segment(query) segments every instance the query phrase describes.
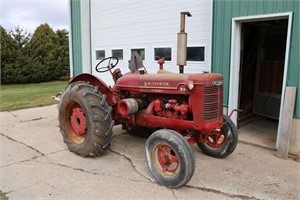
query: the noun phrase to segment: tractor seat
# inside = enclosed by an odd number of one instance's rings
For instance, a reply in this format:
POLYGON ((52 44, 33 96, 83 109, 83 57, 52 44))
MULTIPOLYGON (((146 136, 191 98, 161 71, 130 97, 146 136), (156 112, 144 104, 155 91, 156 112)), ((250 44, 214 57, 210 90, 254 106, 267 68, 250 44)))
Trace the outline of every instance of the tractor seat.
POLYGON ((133 52, 131 56, 131 60, 130 58, 129 63, 128 69, 129 68, 131 72, 134 72, 142 68, 144 68, 143 62, 142 59, 137 52, 133 52))
POLYGON ((175 73, 165 70, 158 70, 157 74, 173 74, 175 73))

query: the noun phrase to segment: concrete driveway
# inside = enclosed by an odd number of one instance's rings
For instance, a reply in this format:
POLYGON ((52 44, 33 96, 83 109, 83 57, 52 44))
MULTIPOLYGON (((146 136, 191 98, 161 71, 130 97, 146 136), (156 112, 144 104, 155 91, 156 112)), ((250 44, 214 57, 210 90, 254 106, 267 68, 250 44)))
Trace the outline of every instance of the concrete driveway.
POLYGON ((0 199, 67 199, 178 199, 300 199, 300 164, 291 159, 283 160, 273 156, 276 152, 240 143, 234 153, 225 159, 216 159, 203 155, 195 144, 192 147, 195 153, 196 163, 195 173, 190 182, 184 187, 177 189, 169 189, 155 183, 147 168, 145 158, 144 139, 124 134, 119 125, 115 127, 111 148, 104 156, 97 158, 83 158, 68 151, 60 133, 58 126, 56 105, 51 106, 1 113, 0 148, 0 199))

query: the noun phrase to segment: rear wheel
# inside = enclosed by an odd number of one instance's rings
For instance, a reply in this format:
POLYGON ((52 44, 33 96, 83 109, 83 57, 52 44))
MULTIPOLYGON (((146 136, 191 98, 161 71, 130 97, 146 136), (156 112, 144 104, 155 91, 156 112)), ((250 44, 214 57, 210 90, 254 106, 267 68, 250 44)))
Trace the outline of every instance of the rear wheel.
POLYGON ((238 140, 238 136, 236 127, 232 120, 225 116, 224 117, 225 124, 218 130, 211 131, 207 136, 206 141, 205 143, 197 143, 199 148, 207 155, 218 158, 222 158, 226 157, 232 153, 235 149, 237 145, 238 140))
POLYGON ((162 129, 153 133, 148 139, 146 143, 146 154, 147 164, 150 171, 153 176, 158 183, 167 187, 173 188, 177 188, 182 186, 186 184, 191 178, 195 170, 195 161, 194 154, 186 140, 178 133, 175 131, 166 129, 162 129))
POLYGON ((110 142, 112 134, 112 128, 114 124, 111 115, 111 107, 109 107, 106 101, 106 96, 97 90, 99 88, 83 82, 74 82, 69 85, 63 94, 58 107, 59 111, 59 123, 61 132, 69 150, 84 157, 88 156, 93 157, 99 156, 105 152, 110 146, 110 142))

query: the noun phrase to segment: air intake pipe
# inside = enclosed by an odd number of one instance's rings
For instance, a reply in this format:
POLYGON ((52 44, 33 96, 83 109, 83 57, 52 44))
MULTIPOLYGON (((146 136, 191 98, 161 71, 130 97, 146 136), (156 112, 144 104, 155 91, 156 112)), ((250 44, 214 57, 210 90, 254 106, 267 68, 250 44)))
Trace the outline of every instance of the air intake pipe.
POLYGON ((117 109, 118 107, 118 113, 124 118, 137 112, 139 108, 139 106, 137 100, 136 100, 132 98, 126 98, 128 99, 124 99, 118 102, 117 109))

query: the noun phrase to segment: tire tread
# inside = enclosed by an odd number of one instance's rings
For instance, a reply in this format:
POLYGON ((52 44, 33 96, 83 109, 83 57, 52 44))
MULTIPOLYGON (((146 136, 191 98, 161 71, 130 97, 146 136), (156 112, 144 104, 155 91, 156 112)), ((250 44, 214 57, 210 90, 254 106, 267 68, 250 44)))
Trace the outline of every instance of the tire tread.
POLYGON ((60 129, 63 136, 65 142, 68 146, 69 150, 84 157, 96 157, 102 155, 110 146, 111 139, 112 135, 112 129, 115 123, 111 116, 112 108, 107 104, 106 99, 107 99, 105 94, 101 94, 98 87, 89 84, 85 82, 76 82, 70 84, 65 90, 63 94, 60 102, 58 106, 59 114, 60 129), (88 132, 86 136, 86 140, 81 144, 77 144, 73 142, 67 133, 66 122, 67 120, 64 111, 70 100, 75 100, 84 109, 86 117, 86 121, 88 128, 88 132))

